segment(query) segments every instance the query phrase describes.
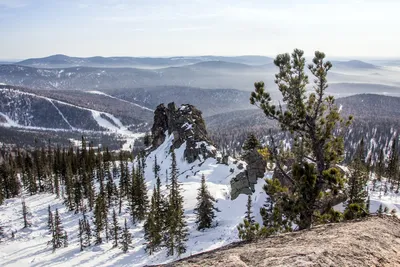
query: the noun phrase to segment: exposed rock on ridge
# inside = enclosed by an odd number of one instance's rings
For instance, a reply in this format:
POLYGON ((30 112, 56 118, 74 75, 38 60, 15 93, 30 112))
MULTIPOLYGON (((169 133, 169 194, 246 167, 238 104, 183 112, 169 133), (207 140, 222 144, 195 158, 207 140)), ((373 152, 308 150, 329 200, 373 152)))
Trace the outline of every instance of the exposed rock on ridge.
POLYGON ((254 191, 254 185, 257 184, 257 178, 263 178, 265 173, 266 167, 266 162, 263 158, 261 154, 255 149, 249 151, 243 156, 243 160, 247 163, 246 170, 240 173, 234 178, 231 181, 231 199, 235 199, 241 194, 252 194, 254 191))
POLYGON ((160 104, 156 109, 154 113, 154 123, 152 129, 152 148, 155 149, 163 143, 166 138, 166 134, 173 135, 173 143, 171 149, 180 148, 186 141, 186 148, 184 154, 185 159, 190 164, 202 156, 203 158, 214 157, 216 156, 216 149, 211 145, 212 143, 207 134, 205 123, 202 117, 202 112, 192 105, 188 104, 183 105, 178 109, 173 101, 165 107, 164 104, 160 104))
POLYGON ((241 266, 297 266, 370 266, 400 266, 400 220, 389 217, 370 217, 360 221, 324 225, 308 230, 285 234, 251 243, 242 242, 232 244, 216 250, 199 254, 167 265, 165 266, 183 266, 187 267, 194 266, 232 267, 241 266))

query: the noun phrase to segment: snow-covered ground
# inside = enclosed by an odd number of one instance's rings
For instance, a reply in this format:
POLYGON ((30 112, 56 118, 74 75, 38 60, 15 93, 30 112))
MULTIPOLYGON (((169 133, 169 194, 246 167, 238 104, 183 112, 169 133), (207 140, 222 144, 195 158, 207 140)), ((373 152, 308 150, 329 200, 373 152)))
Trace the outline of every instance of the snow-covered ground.
MULTIPOLYGON (((150 256, 144 251, 143 224, 132 225, 125 205, 119 219, 121 225, 125 217, 129 222, 130 230, 133 236, 133 247, 125 255, 119 248, 112 248, 111 242, 97 246, 92 245, 81 253, 78 240, 78 221, 83 215, 67 211, 61 200, 50 194, 41 194, 32 196, 25 195, 25 200, 32 214, 32 227, 23 230, 21 198, 9 199, 0 208, 0 225, 4 226, 7 237, 0 244, 0 266, 34 266, 38 267, 51 266, 141 266, 175 261, 178 257, 167 257, 164 249, 150 256), (47 206, 51 204, 52 210, 58 208, 62 219, 63 225, 69 236, 69 247, 61 248, 53 252, 48 242, 51 238, 47 228, 47 206), (17 231, 13 240, 11 236, 11 231, 17 231)), ((175 150, 180 174, 179 179, 182 184, 185 213, 190 231, 189 240, 187 244, 187 252, 180 257, 184 257, 223 246, 238 240, 237 225, 243 220, 247 199, 247 195, 241 195, 235 200, 230 200, 230 179, 241 172, 231 157, 228 165, 218 164, 215 159, 198 160, 191 164, 184 161, 183 154, 186 146, 185 142, 180 148, 175 150), (199 188, 202 174, 206 176, 208 188, 217 201, 216 205, 219 210, 215 221, 216 226, 203 232, 196 230, 194 209, 196 204, 197 189, 199 188)), ((165 185, 166 171, 170 169, 171 159, 169 149, 173 140, 173 135, 166 138, 165 142, 149 155, 146 161, 145 176, 150 195, 155 182, 152 170, 155 156, 161 168, 161 180, 165 185)), ((370 192, 371 202, 371 211, 375 212, 381 203, 390 210, 395 209, 400 216, 400 195, 392 193, 385 195, 378 190, 370 192)), ((257 221, 262 222, 258 211, 265 202, 266 196, 262 188, 265 183, 264 179, 259 179, 252 196, 253 202, 253 208, 257 221)), ((207 149, 215 149, 210 145, 207 149)), ((87 215, 91 217, 90 211, 87 215)))
MULTIPOLYGON (((389 213, 393 210, 397 211, 395 212, 396 216, 400 217, 400 193, 395 194, 397 187, 397 182, 394 186, 394 190, 390 190, 391 184, 388 183, 388 190, 385 195, 385 187, 386 179, 383 179, 382 182, 377 181, 375 186, 375 190, 373 190, 373 184, 372 180, 368 182, 368 188, 370 200, 370 207, 369 209, 370 213, 376 213, 381 205, 383 209, 387 206, 389 213)), ((342 211, 344 211, 344 207, 343 204, 338 204, 340 205, 335 206, 335 209, 342 211)))
POLYGON ((153 111, 153 110, 135 103, 122 99, 115 97, 100 91, 95 91, 96 90, 92 91, 86 91, 87 93, 96 94, 102 95, 110 98, 116 99, 123 102, 133 105, 138 107, 149 111, 153 111))
MULTIPOLYGON (((144 242, 142 224, 136 226, 129 223, 133 237, 133 248, 125 254, 118 248, 112 248, 111 242, 98 246, 91 246, 81 253, 77 236, 78 230, 78 221, 83 215, 67 211, 61 200, 50 194, 42 194, 33 196, 25 196, 26 203, 32 214, 32 228, 22 229, 23 223, 21 209, 21 198, 9 199, 0 208, 0 225, 4 225, 7 236, 4 242, 0 243, 0 266, 131 266, 140 266, 168 262, 178 259, 174 257, 167 257, 164 249, 151 256, 147 255, 144 250, 144 242), (62 219, 63 225, 69 236, 69 247, 61 248, 52 253, 52 249, 47 243, 51 238, 47 229, 47 208, 50 204, 53 210, 58 207, 62 219), (11 231, 17 231, 14 241, 11 237, 11 231)), ((247 195, 241 195, 235 200, 230 200, 230 181, 239 171, 231 158, 228 165, 217 164, 215 159, 210 158, 189 164, 183 160, 184 144, 179 149, 175 150, 180 174, 179 179, 182 184, 185 213, 190 231, 187 253, 183 254, 182 257, 217 248, 238 240, 238 235, 236 227, 243 218, 247 199, 247 195), (196 204, 197 189, 199 188, 202 173, 206 176, 208 186, 210 191, 217 200, 218 213, 215 221, 218 226, 202 232, 196 230, 194 208, 196 204)), ((173 136, 169 136, 161 146, 151 153, 147 159, 145 172, 146 180, 149 189, 153 188, 154 180, 152 171, 155 155, 161 168, 161 179, 165 185, 166 171, 170 169, 171 159, 169 151, 173 136)), ((263 179, 259 179, 259 183, 255 187, 256 191, 253 195, 253 206, 256 216, 256 220, 261 221, 258 210, 265 203, 265 194, 261 188, 265 183, 263 179)), ((120 217, 120 223, 125 218, 129 218, 129 214, 124 210, 120 217)))

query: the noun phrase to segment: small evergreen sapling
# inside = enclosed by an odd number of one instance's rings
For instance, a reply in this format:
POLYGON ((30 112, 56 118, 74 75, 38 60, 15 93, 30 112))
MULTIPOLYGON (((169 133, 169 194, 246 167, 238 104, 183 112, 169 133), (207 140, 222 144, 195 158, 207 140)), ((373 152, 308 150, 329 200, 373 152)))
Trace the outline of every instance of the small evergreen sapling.
POLYGON ((260 227, 259 223, 255 222, 254 217, 252 214, 252 202, 251 195, 249 195, 246 207, 245 217, 242 223, 240 223, 237 227, 240 239, 246 241, 254 241, 259 239, 267 234, 267 229, 264 227, 260 227))
POLYGON ((131 245, 132 241, 132 236, 130 232, 129 231, 127 224, 127 220, 125 218, 124 224, 124 228, 121 234, 120 241, 121 239, 120 245, 121 243, 121 248, 124 253, 126 253, 131 245))

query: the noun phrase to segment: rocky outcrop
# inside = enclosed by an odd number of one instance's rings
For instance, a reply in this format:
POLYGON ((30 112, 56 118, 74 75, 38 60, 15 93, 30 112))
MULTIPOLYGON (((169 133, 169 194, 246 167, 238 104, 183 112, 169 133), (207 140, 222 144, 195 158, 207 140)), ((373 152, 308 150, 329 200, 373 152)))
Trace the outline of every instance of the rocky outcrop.
POLYGON ((171 149, 180 148, 186 141, 186 148, 184 154, 184 156, 187 162, 191 163, 201 158, 216 157, 216 149, 210 144, 212 143, 207 134, 205 123, 202 117, 202 112, 192 105, 186 104, 178 108, 176 107, 175 103, 171 102, 165 108, 164 104, 160 104, 156 109, 154 113, 154 123, 152 129, 152 148, 155 149, 163 143, 166 138, 166 134, 173 135, 173 141, 171 149))
POLYGON ((400 220, 392 217, 375 217, 367 218, 361 221, 353 221, 344 223, 330 224, 320 226, 307 230, 279 235, 275 237, 266 238, 253 243, 243 242, 234 243, 227 246, 192 256, 164 266, 183 266, 187 267, 202 266, 228 267, 245 266, 349 266, 400 266, 400 220))
POLYGON ((266 162, 263 158, 261 154, 255 149, 249 151, 243 156, 243 160, 247 163, 246 169, 231 180, 231 199, 235 199, 241 194, 252 194, 254 191, 254 185, 257 184, 257 178, 263 178, 266 168, 266 162))

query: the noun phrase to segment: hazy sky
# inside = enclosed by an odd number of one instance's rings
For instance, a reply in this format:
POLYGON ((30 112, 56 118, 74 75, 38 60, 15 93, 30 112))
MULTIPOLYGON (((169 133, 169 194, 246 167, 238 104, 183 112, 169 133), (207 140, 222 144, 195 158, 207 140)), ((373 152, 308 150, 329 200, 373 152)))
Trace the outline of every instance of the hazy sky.
POLYGON ((328 56, 359 57, 400 57, 400 0, 239 0, 66 0, 0 0, 0 59, 19 59, 31 57, 41 57, 53 54, 64 54, 72 56, 166 56, 189 55, 275 55, 279 53, 292 51, 295 47, 303 49, 309 56, 316 50, 324 51, 328 56))

